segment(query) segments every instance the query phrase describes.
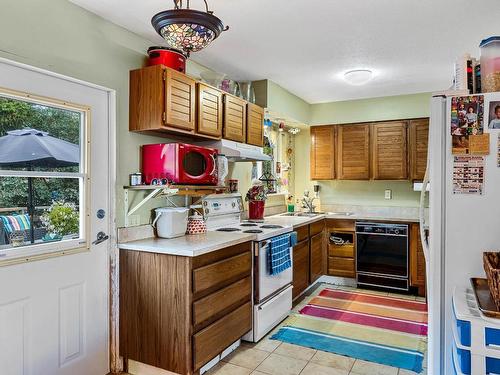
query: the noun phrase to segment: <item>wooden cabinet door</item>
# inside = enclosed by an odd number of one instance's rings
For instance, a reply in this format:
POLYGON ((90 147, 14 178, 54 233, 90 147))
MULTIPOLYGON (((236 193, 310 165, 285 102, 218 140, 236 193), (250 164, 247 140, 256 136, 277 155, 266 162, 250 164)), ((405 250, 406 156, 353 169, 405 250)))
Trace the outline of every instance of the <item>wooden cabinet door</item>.
POLYGON ((337 174, 338 179, 347 180, 368 180, 370 177, 370 158, 369 135, 370 129, 369 124, 359 124, 355 125, 343 125, 337 127, 337 174))
POLYGON ((262 147, 263 145, 264 121, 264 110, 263 108, 252 103, 248 103, 247 108, 247 124, 246 139, 246 143, 262 147))
POLYGON ((223 112, 222 99, 222 92, 216 89, 201 83, 197 83, 197 133, 220 138, 222 135, 223 112))
POLYGON ((310 176, 312 180, 331 180, 335 178, 335 167, 334 169, 335 161, 334 155, 335 147, 335 126, 320 126, 318 127, 311 127, 310 132, 311 139, 310 162, 310 176))
POLYGON ((421 296, 425 296, 426 286, 426 264, 425 257, 422 246, 420 235, 420 229, 418 224, 411 224, 410 243, 410 285, 418 288, 418 294, 421 296))
POLYGON ((404 180, 408 179, 407 152, 407 121, 391 121, 393 122, 375 123, 371 125, 372 165, 373 180, 404 180))
POLYGON ((410 180, 423 180, 425 174, 427 163, 428 147, 429 125, 429 119, 419 119, 417 120, 411 120, 409 127, 409 147, 410 169, 410 180))
POLYGON ((171 69, 166 69, 165 76, 165 124, 168 126, 185 130, 189 130, 194 132, 196 123, 195 109, 196 95, 196 85, 194 80, 184 74, 171 69))
POLYGON ((293 251, 293 286, 292 295, 294 299, 302 293, 309 285, 309 243, 309 239, 305 239, 294 246, 293 251))
POLYGON ((324 262, 323 239, 323 233, 320 233, 310 238, 310 284, 314 283, 320 276, 324 274, 324 269, 323 271, 325 260, 324 262))
POLYGON ((245 142, 246 138, 246 102, 239 98, 225 94, 224 97, 224 110, 223 133, 223 138, 239 142, 245 142))

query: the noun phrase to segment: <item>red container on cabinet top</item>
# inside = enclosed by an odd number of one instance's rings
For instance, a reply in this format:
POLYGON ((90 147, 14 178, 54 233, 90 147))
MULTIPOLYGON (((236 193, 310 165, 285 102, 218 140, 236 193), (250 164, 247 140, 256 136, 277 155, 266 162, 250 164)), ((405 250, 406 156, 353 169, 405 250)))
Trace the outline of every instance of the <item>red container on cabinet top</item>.
POLYGON ((185 55, 181 52, 174 49, 169 48, 165 47, 150 47, 148 50, 148 57, 149 55, 148 65, 163 65, 183 73, 185 73, 186 69, 186 59, 185 55))
POLYGON ((169 183, 180 184, 207 185, 216 185, 218 180, 217 175, 217 166, 216 162, 217 154, 217 150, 183 143, 173 143, 169 144, 154 144, 142 146, 142 171, 145 184, 150 184, 155 179, 167 179, 169 183))

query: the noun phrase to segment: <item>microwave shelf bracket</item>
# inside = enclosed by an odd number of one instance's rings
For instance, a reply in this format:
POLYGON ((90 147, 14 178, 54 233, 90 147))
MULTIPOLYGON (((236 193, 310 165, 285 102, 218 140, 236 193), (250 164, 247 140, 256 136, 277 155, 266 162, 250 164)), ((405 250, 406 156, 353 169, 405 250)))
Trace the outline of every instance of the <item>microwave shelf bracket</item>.
POLYGON ((201 197, 219 191, 223 191, 227 188, 223 186, 201 186, 179 185, 141 185, 139 186, 124 186, 124 197, 125 219, 125 227, 129 227, 129 222, 130 216, 136 212, 150 200, 162 196, 185 196, 187 206, 189 202, 189 197, 201 197), (152 191, 145 196, 142 200, 132 207, 130 205, 130 200, 129 195, 130 191, 152 191))

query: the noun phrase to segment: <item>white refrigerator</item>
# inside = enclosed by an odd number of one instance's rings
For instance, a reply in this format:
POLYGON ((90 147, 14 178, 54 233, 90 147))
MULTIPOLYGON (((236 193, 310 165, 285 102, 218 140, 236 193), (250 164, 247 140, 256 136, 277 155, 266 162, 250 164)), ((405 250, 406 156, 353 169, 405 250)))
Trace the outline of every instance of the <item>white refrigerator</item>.
MULTIPOLYGON (((482 255, 484 251, 500 250, 500 170, 498 157, 500 129, 489 129, 489 125, 494 116, 491 112, 500 102, 500 92, 483 94, 483 131, 490 134, 489 145, 489 155, 484 156, 484 181, 482 193, 468 191, 461 185, 454 184, 454 177, 461 177, 461 160, 455 160, 454 156, 461 156, 452 153, 452 96, 436 96, 432 98, 429 137, 429 151, 427 177, 430 182, 429 197, 429 216, 425 221, 423 207, 426 199, 421 199, 421 226, 429 229, 430 234, 428 243, 425 249, 427 264, 429 320, 428 375, 453 374, 451 353, 452 341, 452 313, 451 306, 453 289, 457 286, 470 286, 470 277, 485 277, 482 262, 482 255)), ((455 147, 460 147, 466 138, 455 138, 455 147)), ((458 110, 475 113, 466 105, 458 110)), ((456 123, 457 113, 455 109, 453 115, 456 123)), ((422 195, 426 194, 425 185, 422 189, 422 195)), ((453 103, 456 110, 457 98, 453 103)), ((469 168, 468 172, 478 172, 469 168)))

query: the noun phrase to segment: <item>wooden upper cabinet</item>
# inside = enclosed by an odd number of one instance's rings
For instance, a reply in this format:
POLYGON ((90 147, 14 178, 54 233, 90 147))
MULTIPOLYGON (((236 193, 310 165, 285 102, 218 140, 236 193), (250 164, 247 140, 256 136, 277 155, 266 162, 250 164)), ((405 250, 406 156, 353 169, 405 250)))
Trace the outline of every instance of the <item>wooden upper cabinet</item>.
POLYGON ((247 102, 241 99, 231 95, 225 94, 224 97, 224 110, 223 133, 223 138, 239 142, 246 142, 246 108, 247 102))
POLYGON ((160 65, 157 65, 130 71, 129 129, 133 131, 152 132, 158 133, 163 132, 172 133, 194 134, 196 121, 195 112, 196 93, 194 80, 183 74, 160 65))
POLYGON ((264 120, 264 110, 263 108, 252 103, 248 103, 247 108, 247 124, 246 139, 246 143, 262 147, 263 146, 264 120))
POLYGON ((403 180, 408 179, 407 150, 407 121, 393 121, 387 122, 375 123, 371 125, 372 173, 373 180, 403 180))
POLYGON ((197 83, 197 133, 215 137, 216 138, 221 138, 222 134, 223 117, 222 92, 214 88, 202 83, 197 83))
POLYGON ((429 124, 429 119, 418 119, 416 120, 411 120, 409 126, 409 147, 410 169, 410 180, 423 180, 425 174, 427 162, 428 148, 429 124))
POLYGON ((370 152, 369 141, 370 129, 369 124, 358 124, 356 125, 342 125, 337 127, 337 178, 343 180, 368 180, 370 177, 370 152))
POLYGON ((312 180, 328 180, 335 179, 335 167, 334 169, 335 162, 334 158, 335 144, 335 126, 318 126, 310 128, 311 141, 310 160, 310 176, 312 180))
POLYGON ((165 99, 166 125, 177 128, 194 131, 196 125, 195 108, 196 98, 196 82, 192 79, 184 74, 171 69, 166 69, 165 74, 165 99))

